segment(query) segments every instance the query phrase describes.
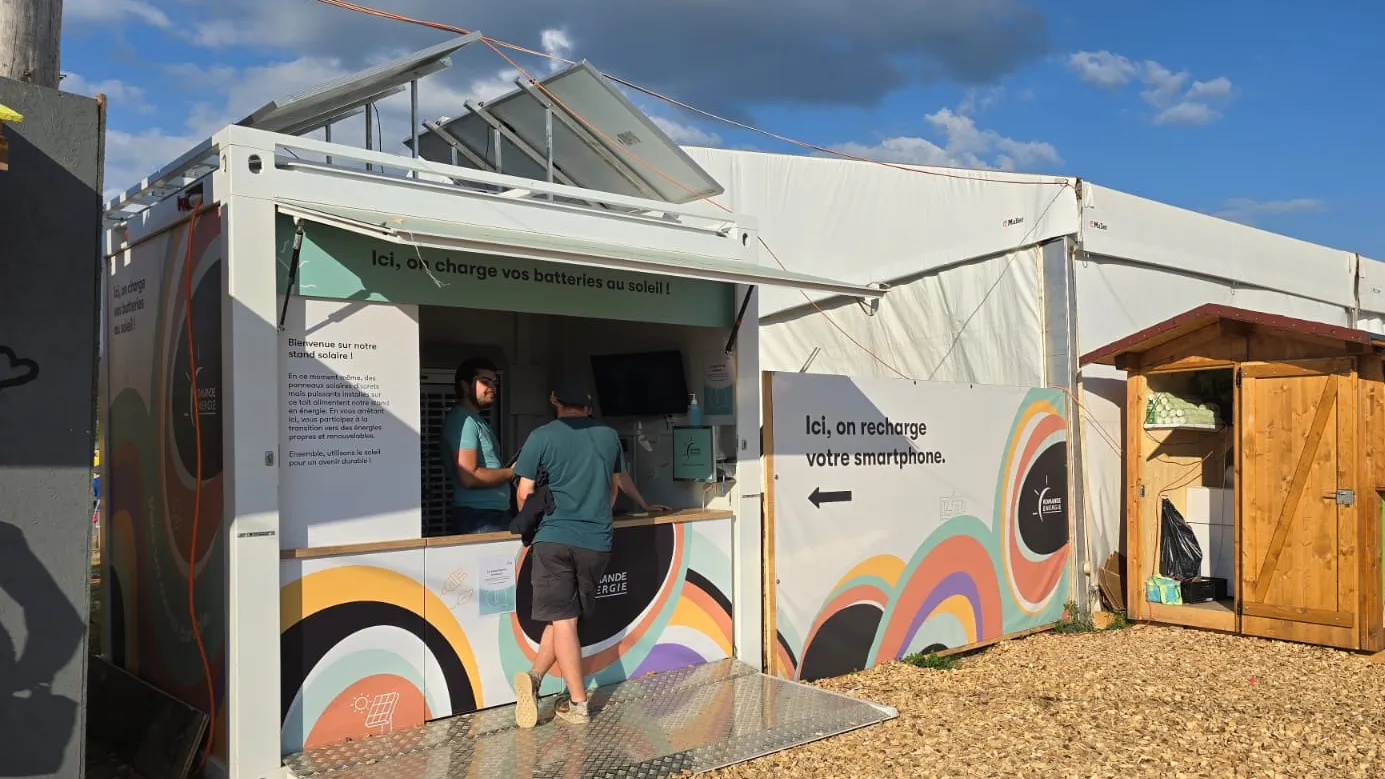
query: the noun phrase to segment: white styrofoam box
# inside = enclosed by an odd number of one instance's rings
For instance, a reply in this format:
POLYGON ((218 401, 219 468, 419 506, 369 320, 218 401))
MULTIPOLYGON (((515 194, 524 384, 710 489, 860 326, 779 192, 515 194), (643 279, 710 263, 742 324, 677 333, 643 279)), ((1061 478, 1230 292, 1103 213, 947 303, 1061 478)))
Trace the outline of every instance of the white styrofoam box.
POLYGON ((1184 513, 1185 519, 1189 524, 1211 524, 1211 506, 1210 489, 1201 487, 1190 487, 1186 488, 1185 504, 1186 508, 1184 513))
POLYGON ((1212 490, 1215 494, 1214 501, 1220 506, 1219 510, 1213 509, 1213 524, 1221 525, 1229 529, 1234 526, 1236 514, 1235 509, 1235 490, 1230 488, 1212 490))
POLYGON ((1230 525, 1212 527, 1213 549, 1210 571, 1210 575, 1214 577, 1223 578, 1227 581, 1227 597, 1232 597, 1235 591, 1236 553, 1234 528, 1230 525))
POLYGON ((1211 575, 1211 567, 1214 531, 1221 529, 1204 522, 1195 522, 1189 521, 1188 524, 1193 533, 1202 552, 1202 557, 1199 572, 1199 576, 1206 577, 1211 575))
POLYGON ((1186 492, 1186 520, 1190 523, 1202 523, 1220 526, 1231 526, 1234 521, 1234 490, 1218 488, 1198 487, 1187 487, 1186 492))

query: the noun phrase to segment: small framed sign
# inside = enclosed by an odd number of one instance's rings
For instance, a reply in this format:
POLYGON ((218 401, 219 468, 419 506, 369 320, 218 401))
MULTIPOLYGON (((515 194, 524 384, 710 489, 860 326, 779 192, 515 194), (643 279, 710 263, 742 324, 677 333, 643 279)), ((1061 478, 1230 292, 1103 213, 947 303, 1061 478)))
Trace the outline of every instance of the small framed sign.
POLYGON ((680 481, 715 482, 715 462, 713 428, 709 426, 676 426, 672 429, 673 437, 673 480, 680 481))

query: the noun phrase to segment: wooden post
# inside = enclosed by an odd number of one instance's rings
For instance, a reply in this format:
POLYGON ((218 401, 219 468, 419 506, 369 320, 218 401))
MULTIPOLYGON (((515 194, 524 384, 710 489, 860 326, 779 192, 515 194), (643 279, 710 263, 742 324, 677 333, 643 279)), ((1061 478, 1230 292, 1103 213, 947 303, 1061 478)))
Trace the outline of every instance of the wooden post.
POLYGON ((0 76, 55 89, 59 87, 60 75, 60 45, 62 0, 3 0, 0 4, 0 76))

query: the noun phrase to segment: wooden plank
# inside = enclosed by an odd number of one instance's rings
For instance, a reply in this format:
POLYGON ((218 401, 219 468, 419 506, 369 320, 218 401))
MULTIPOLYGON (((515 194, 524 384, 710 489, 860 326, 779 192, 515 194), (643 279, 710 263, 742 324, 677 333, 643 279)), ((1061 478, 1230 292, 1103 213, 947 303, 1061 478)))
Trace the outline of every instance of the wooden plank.
MULTIPOLYGON (((775 491, 774 452, 773 372, 762 372, 762 443, 761 454, 764 485, 762 496, 762 577, 763 667, 767 673, 773 674, 778 648, 777 613, 777 578, 775 562, 775 516, 774 495, 775 491)), ((793 669, 785 669, 792 675, 793 669)))
POLYGON ((1382 580, 1382 555, 1385 551, 1381 523, 1382 502, 1379 490, 1385 486, 1385 367, 1379 356, 1372 355, 1359 359, 1359 399, 1358 427, 1360 434, 1358 452, 1359 462, 1357 478, 1359 511, 1357 517, 1357 551, 1359 574, 1358 596, 1359 610, 1359 645, 1362 650, 1385 651, 1385 584, 1382 580))
MULTIPOLYGON (((958 647, 954 647, 935 652, 937 656, 941 657, 974 652, 1003 642, 1022 639, 1033 635, 1052 630, 1058 624, 1055 622, 1024 630, 983 641, 958 647)), ((1098 612, 1093 614, 1094 619, 1105 612, 1098 612)))
POLYGON ((1354 627, 1356 615, 1351 611, 1333 611, 1321 609, 1299 608, 1287 606, 1249 603, 1243 605, 1243 612, 1245 616, 1348 628, 1354 627))
POLYGON ((1242 566, 1243 500, 1244 491, 1243 468, 1243 459, 1246 455, 1248 442, 1255 437, 1246 433, 1254 428, 1254 418, 1248 414, 1243 395, 1241 369, 1237 367, 1233 399, 1232 427, 1233 431, 1233 516, 1232 521, 1233 553, 1233 591, 1232 595, 1235 607, 1234 631, 1240 633, 1243 628, 1240 614, 1244 591, 1242 566))
POLYGON ((1235 632, 1237 623, 1234 610, 1209 605, 1205 607, 1197 605, 1176 605, 1149 603, 1147 621, 1195 628, 1228 632, 1235 632))
MULTIPOLYGON (((423 548, 426 544, 426 538, 387 541, 285 549, 281 550, 280 556, 282 560, 307 559, 415 549, 423 548)), ((481 535, 492 537, 482 540, 499 540, 510 537, 508 533, 490 533, 481 535)))
POLYGON ((1190 356, 1155 367, 1146 368, 1143 372, 1153 375, 1164 373, 1186 372, 1196 370, 1232 369, 1237 364, 1236 360, 1196 356, 1190 356))
MULTIPOLYGON (((1316 564, 1333 564, 1328 570, 1335 570, 1337 581, 1325 580, 1319 584, 1336 591, 1324 593, 1325 597, 1317 603, 1331 603, 1338 614, 1348 614, 1352 622, 1345 627, 1354 627, 1359 606, 1358 589, 1359 566, 1358 533, 1359 516, 1362 505, 1361 496, 1357 492, 1357 454, 1360 450, 1356 420, 1357 412, 1358 380, 1351 366, 1349 372, 1339 383, 1337 402, 1338 434, 1336 456, 1337 467, 1336 486, 1338 490, 1351 490, 1356 497, 1349 505, 1336 505, 1336 527, 1328 528, 1331 540, 1336 542, 1335 547, 1316 544, 1310 551, 1316 564)), ((1359 636, 1352 648, 1360 648, 1359 636)))
MULTIPOLYGON (((498 532, 444 536, 281 550, 281 559, 309 559, 437 547, 445 547, 491 543, 517 540, 519 536, 507 531, 498 532)), ((615 518, 614 527, 617 531, 625 527, 667 524, 681 524, 734 518, 734 512, 729 510, 683 509, 664 513, 656 513, 643 517, 624 516, 615 518)))
POLYGON ((1160 366, 1173 360, 1191 356, 1210 356, 1217 353, 1214 346, 1224 339, 1223 331, 1214 322, 1199 329, 1143 351, 1140 357, 1140 365, 1147 368, 1160 366))
POLYGON ((1254 378, 1282 378, 1316 376, 1346 373, 1353 370, 1355 358, 1330 358, 1268 363, 1248 363, 1242 366, 1243 376, 1254 378))
MULTIPOLYGON (((1272 574, 1276 568, 1288 538, 1293 519, 1301 502, 1315 456, 1336 405, 1338 377, 1332 374, 1327 379, 1304 445, 1297 460, 1285 500, 1279 512, 1266 555, 1260 566, 1254 589, 1254 602, 1263 601, 1268 591, 1272 574)), ((1249 435, 1254 435, 1254 431, 1246 431, 1249 435)))
POLYGON ((1241 621, 1243 633, 1264 638, 1338 648, 1349 650, 1355 648, 1357 628, 1350 628, 1281 619, 1268 619, 1245 614, 1241 621))
POLYGON ((1134 619, 1144 619, 1147 606, 1144 594, 1144 580, 1148 576, 1144 564, 1143 525, 1141 513, 1141 500, 1139 492, 1143 473, 1144 430, 1143 425, 1147 380, 1142 374, 1131 374, 1127 380, 1125 473, 1126 489, 1126 521, 1125 526, 1127 554, 1126 596, 1127 612, 1134 619))

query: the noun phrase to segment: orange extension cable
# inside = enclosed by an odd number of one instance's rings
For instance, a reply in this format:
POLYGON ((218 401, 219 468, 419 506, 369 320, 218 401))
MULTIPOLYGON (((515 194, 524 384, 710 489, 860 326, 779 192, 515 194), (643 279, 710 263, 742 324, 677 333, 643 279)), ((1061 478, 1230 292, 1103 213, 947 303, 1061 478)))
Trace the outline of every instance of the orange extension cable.
POLYGON ((194 207, 189 222, 183 280, 189 375, 195 450, 195 480, 191 535, 188 557, 188 583, 187 587, 188 609, 193 633, 203 669, 208 696, 209 722, 208 735, 200 757, 198 771, 202 770, 209 759, 216 736, 216 710, 215 685, 196 610, 195 582, 203 476, 201 416, 192 312, 192 285, 194 240, 197 222, 203 210, 200 205, 194 207))

